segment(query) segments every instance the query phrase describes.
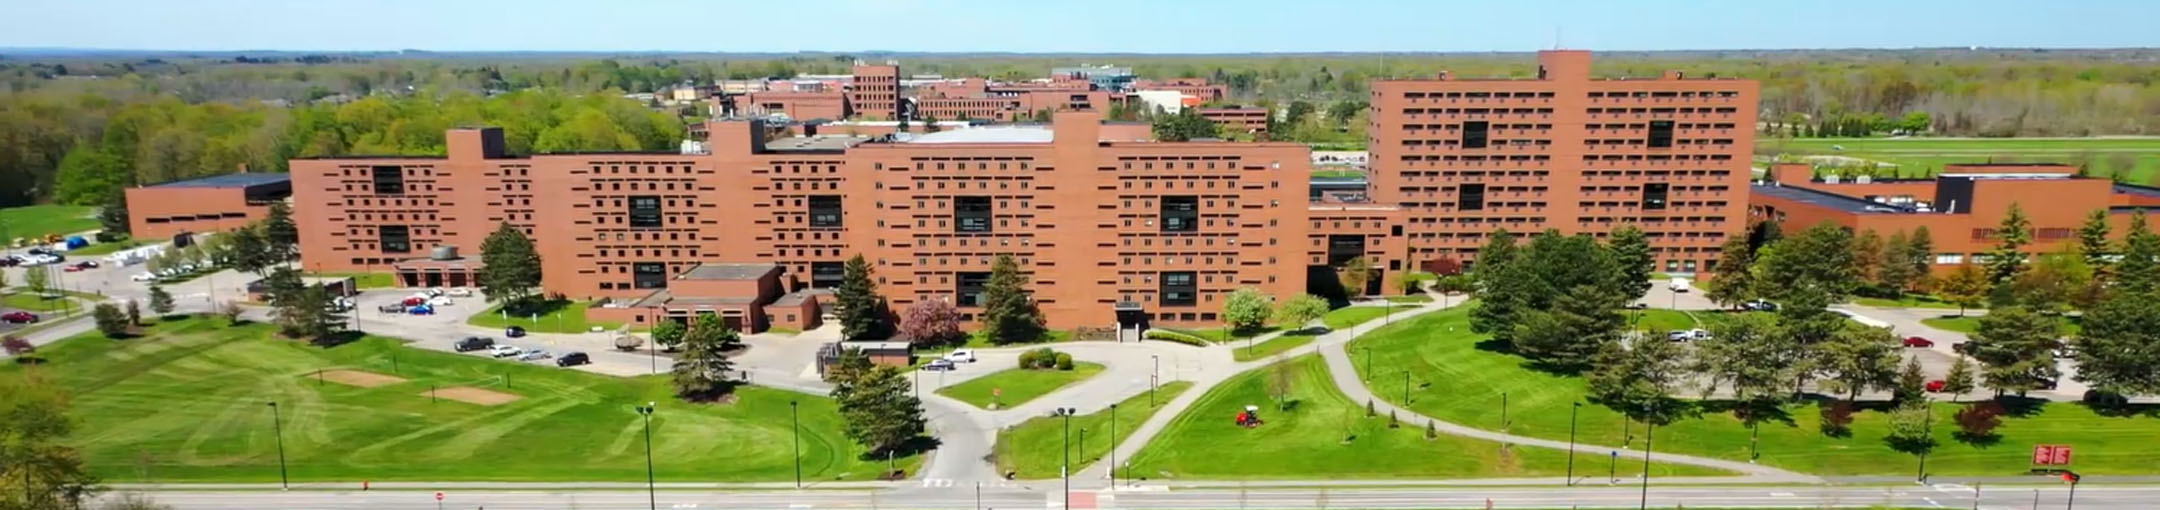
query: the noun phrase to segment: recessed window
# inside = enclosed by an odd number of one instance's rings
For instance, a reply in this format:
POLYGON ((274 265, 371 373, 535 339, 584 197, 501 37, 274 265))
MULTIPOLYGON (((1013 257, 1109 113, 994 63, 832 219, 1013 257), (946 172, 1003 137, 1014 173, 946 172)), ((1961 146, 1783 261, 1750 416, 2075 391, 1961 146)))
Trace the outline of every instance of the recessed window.
POLYGON ((1199 221, 1199 201, 1197 196, 1168 196, 1162 197, 1159 213, 1161 217, 1161 232, 1196 232, 1199 221))
POLYGON ((989 272, 963 272, 955 274, 955 284, 956 307, 982 307, 982 295, 989 279, 989 272))
POLYGON ((990 197, 971 196, 955 197, 954 204, 954 226, 956 232, 969 233, 991 233, 992 201, 990 197))
POLYGON ((810 270, 811 276, 810 287, 815 288, 838 288, 844 278, 845 271, 843 262, 812 262, 810 270))
POLYGON ((1673 133, 1674 123, 1670 120, 1654 120, 1649 123, 1649 131, 1646 143, 1649 148, 1670 148, 1673 144, 1673 133))
POLYGON ((842 226, 842 202, 840 196, 830 195, 810 196, 808 202, 810 216, 809 221, 810 226, 815 228, 836 227, 842 226))
POLYGON ((665 264, 658 262, 639 262, 632 265, 634 289, 657 289, 666 288, 668 279, 665 264))
POLYGON ((1643 210, 1664 210, 1667 206, 1669 187, 1669 183, 1645 183, 1643 190, 1643 194, 1640 206, 1643 210))
POLYGON ((1159 302, 1164 306, 1191 306, 1197 303, 1197 288, 1195 282, 1195 272, 1160 272, 1160 283, 1159 292, 1161 297, 1159 302))
POLYGON ((371 168, 372 180, 372 191, 377 194, 402 194, 404 190, 402 167, 394 166, 376 166, 371 168))
POLYGON ((378 227, 378 239, 382 251, 388 253, 405 253, 411 251, 410 230, 408 226, 400 225, 385 225, 378 227))
POLYGON ((628 226, 635 228, 654 228, 662 226, 662 218, 661 199, 656 196, 631 196, 628 201, 628 226))
POLYGON ((1465 211, 1471 211, 1482 210, 1484 205, 1485 183, 1465 183, 1458 188, 1458 210, 1465 211))
POLYGON ((1464 121, 1462 128, 1462 136, 1460 141, 1462 148, 1484 148, 1488 146, 1488 132, 1489 126, 1487 121, 1464 121))

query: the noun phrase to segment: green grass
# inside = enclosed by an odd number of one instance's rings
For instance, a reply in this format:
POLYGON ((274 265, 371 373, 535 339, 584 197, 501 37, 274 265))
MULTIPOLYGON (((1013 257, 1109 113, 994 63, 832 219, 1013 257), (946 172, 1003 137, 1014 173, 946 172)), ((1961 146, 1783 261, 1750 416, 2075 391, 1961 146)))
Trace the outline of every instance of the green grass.
POLYGON ((1308 344, 1315 340, 1316 336, 1300 332, 1296 334, 1285 334, 1254 345, 1249 348, 1241 344, 1233 349, 1235 361, 1242 362, 1266 358, 1288 350, 1308 344))
POLYGON ((1058 330, 1046 330, 1041 338, 1034 342, 1002 345, 993 343, 980 329, 968 333, 966 342, 957 345, 953 344, 934 345, 916 349, 918 359, 929 360, 922 354, 938 354, 960 349, 974 349, 1062 342, 1070 341, 1072 333, 1068 331, 1058 330))
POLYGON ((1340 330, 1350 328, 1368 321, 1380 319, 1389 315, 1390 308, 1398 312, 1416 308, 1415 306, 1393 305, 1386 306, 1355 306, 1339 308, 1329 312, 1320 320, 1331 330, 1340 330))
POLYGON ((801 333, 800 329, 789 327, 783 327, 776 326, 772 327, 768 327, 764 332, 764 333, 787 335, 797 335, 801 333))
POLYGON ((1702 326, 1689 312, 1677 310, 1661 309, 1642 309, 1622 313, 1636 329, 1645 329, 1658 333, 1676 330, 1694 329, 1702 326))
POLYGON ((87 206, 53 205, 35 205, 0 209, 0 242, 10 242, 14 239, 38 237, 55 234, 64 235, 98 229, 100 224, 96 216, 98 208, 87 206))
POLYGON ((1070 443, 1072 468, 1078 470, 1107 455, 1114 445, 1113 437, 1121 442, 1171 400, 1192 386, 1188 381, 1173 381, 1158 387, 1151 406, 1151 396, 1144 392, 1119 403, 1114 434, 1109 409, 1069 418, 1072 437, 1065 437, 1066 425, 1065 418, 1047 416, 1034 418, 999 432, 994 450, 999 473, 1013 473, 1017 479, 1044 479, 1058 476, 1066 452, 1062 450, 1070 443))
POLYGON ((1314 170, 1310 172, 1310 176, 1316 178, 1337 178, 1360 177, 1365 175, 1364 171, 1350 170, 1314 170))
POLYGON ((2160 139, 2076 138, 1936 139, 1932 138, 1806 139, 1761 138, 1758 142, 1758 151, 1789 155, 1839 155, 1893 163, 1901 177, 1923 177, 1937 174, 1946 164, 1996 162, 2046 162, 2076 165, 2088 161, 2095 175, 2104 176, 2125 171, 2128 182, 2151 185, 2160 174, 2160 139))
POLYGON ((330 278, 349 277, 354 279, 355 284, 358 289, 376 289, 397 287, 395 274, 386 272, 322 272, 311 275, 317 277, 330 278))
POLYGON ((1423 294, 1416 295, 1392 296, 1386 298, 1390 303, 1399 304, 1421 304, 1433 302, 1434 300, 1432 296, 1423 294))
MULTIPOLYGON (((617 378, 533 364, 407 348, 394 339, 370 337, 330 349, 274 338, 268 325, 229 327, 220 319, 186 319, 154 325, 147 336, 115 342, 89 333, 38 350, 48 363, 30 368, 9 364, 1 372, 35 371, 72 395, 76 442, 90 468, 109 482, 276 482, 280 474, 269 400, 281 403, 285 452, 294 481, 354 483, 361 480, 642 481, 645 475, 643 423, 632 406, 650 401, 660 402, 651 423, 656 477, 676 481, 779 481, 792 479, 790 402, 800 402, 804 478, 870 480, 884 467, 884 459, 862 460, 863 450, 841 435, 841 420, 829 398, 751 386, 738 389, 731 404, 687 404, 674 399, 666 377, 617 378), (523 399, 493 407, 428 398, 430 387, 464 385, 521 395, 523 399), (320 383, 309 375, 326 368, 363 370, 409 380, 372 388, 320 383)), ((920 458, 906 458, 901 465, 912 472, 920 458)))
POLYGON ((1853 303, 1865 306, 1891 308, 1924 308, 1947 309, 1959 309, 1958 305, 1943 301, 1930 295, 1918 294, 1907 294, 1895 299, 1868 297, 1854 297, 1853 303))
MULTIPOLYGON (((585 301, 550 300, 537 307, 537 320, 526 314, 514 314, 506 318, 500 311, 501 305, 490 307, 483 312, 472 316, 466 321, 469 325, 487 328, 498 329, 513 325, 524 327, 528 332, 545 333, 578 333, 585 332, 595 325, 609 330, 622 325, 618 323, 586 320, 586 314, 591 302, 585 301)), ((478 300, 466 299, 464 303, 472 303, 478 300)))
POLYGON ((1239 341, 1248 336, 1258 336, 1277 331, 1281 329, 1279 326, 1271 324, 1260 328, 1247 335, 1236 335, 1227 327, 1218 327, 1194 329, 1168 328, 1162 328, 1194 335, 1214 342, 1221 343, 1239 341))
MULTIPOLYGON (((1490 429, 1502 429, 1499 410, 1503 393, 1508 396, 1513 434, 1565 440, 1569 432, 1570 403, 1588 401, 1582 378, 1529 370, 1521 358, 1477 346, 1486 337, 1468 332, 1467 307, 1433 313, 1373 332, 1353 342, 1351 349, 1371 348, 1371 368, 1359 374, 1371 385, 1399 388, 1406 368, 1415 381, 1410 408, 1450 421, 1490 429)), ((1954 440, 1956 404, 1935 405, 1934 433, 1939 445, 1928 461, 1930 473, 1956 475, 2014 475, 2026 472, 2033 443, 2061 443, 2076 446, 2080 472, 2118 474, 2160 472, 2160 451, 2150 447, 2160 436, 2160 414, 2108 418, 2074 403, 2046 403, 2024 417, 2005 417, 1997 444, 1981 446, 1954 440)), ((1819 431, 1820 413, 1815 404, 1787 405, 1790 422, 1768 421, 1760 427, 1761 464, 1823 475, 1911 475, 1916 457, 1890 449, 1884 442, 1889 425, 1884 413, 1866 409, 1856 414, 1850 437, 1830 438, 1819 431)), ((1709 411, 1658 430, 1656 450, 1738 460, 1749 457, 1749 430, 1729 412, 1709 411)), ((1579 419, 1581 441, 1595 444, 1644 446, 1641 425, 1627 426, 1621 416, 1599 405, 1584 403, 1579 419)), ((1399 401, 1399 394, 1383 391, 1381 397, 1399 401)))
MULTIPOLYGON (((1925 325, 1939 329, 1969 334, 1976 334, 1981 316, 1952 316, 1946 317, 1927 318, 1920 321, 1925 325)), ((2081 322, 2067 317, 2058 317, 2062 326, 2061 332, 2066 335, 2074 336, 2081 333, 2081 322)))
POLYGON ((56 297, 49 299, 19 288, 18 291, 9 293, 4 296, 0 296, 0 307, 20 309, 35 312, 48 312, 62 310, 63 308, 78 309, 84 308, 82 304, 65 297, 56 297))
MULTIPOLYGON (((1125 475, 1137 478, 1260 479, 1354 478, 1358 479, 1453 478, 1563 475, 1566 468, 1566 451, 1512 446, 1504 455, 1501 443, 1445 435, 1426 440, 1423 429, 1404 424, 1400 429, 1389 429, 1387 416, 1367 417, 1362 403, 1353 402, 1338 391, 1328 379, 1326 366, 1318 356, 1306 355, 1235 376, 1207 392, 1194 406, 1179 416, 1131 461, 1125 475), (1291 410, 1279 410, 1269 383, 1280 367, 1288 372, 1291 410), (1235 425, 1232 418, 1248 405, 1261 406, 1262 426, 1249 429, 1235 425)), ((1580 451, 1576 456, 1578 475, 1604 474, 1606 451, 1580 451)), ((1701 468, 1653 463, 1655 476, 1726 474, 1701 468)), ((1641 462, 1622 462, 1617 472, 1623 477, 1640 473, 1641 462)))
POLYGON ((66 255, 73 257, 86 257, 107 255, 116 252, 141 246, 145 243, 131 239, 124 239, 113 242, 97 243, 78 249, 67 251, 66 255))
POLYGON ((1101 364, 1075 361, 1073 370, 1039 369, 1009 369, 943 388, 935 392, 986 409, 1001 409, 1016 406, 1091 377, 1105 369, 1101 364))

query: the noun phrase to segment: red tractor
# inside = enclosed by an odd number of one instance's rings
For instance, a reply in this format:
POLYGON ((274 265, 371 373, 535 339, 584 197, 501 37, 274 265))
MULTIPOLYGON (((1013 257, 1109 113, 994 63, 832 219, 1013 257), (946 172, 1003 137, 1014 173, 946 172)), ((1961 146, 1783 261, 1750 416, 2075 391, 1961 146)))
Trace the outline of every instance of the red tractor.
POLYGON ((1238 413, 1235 417, 1235 421, 1236 425, 1246 428, 1253 428, 1264 424, 1257 414, 1257 406, 1247 406, 1245 410, 1238 413))

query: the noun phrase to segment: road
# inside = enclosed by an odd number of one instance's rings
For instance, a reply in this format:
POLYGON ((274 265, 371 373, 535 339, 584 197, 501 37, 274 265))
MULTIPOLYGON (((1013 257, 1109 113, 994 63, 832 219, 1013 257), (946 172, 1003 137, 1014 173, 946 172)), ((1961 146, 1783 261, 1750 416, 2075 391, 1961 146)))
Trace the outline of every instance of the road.
MULTIPOLYGON (((883 490, 737 491, 662 491, 651 497, 643 490, 548 491, 446 490, 439 507, 433 490, 324 492, 306 491, 183 491, 154 493, 153 498, 178 510, 299 509, 336 510, 377 510, 494 509, 498 510, 719 509, 737 510, 1061 508, 1062 500, 1054 488, 983 488, 963 486, 883 490)), ((1373 509, 1474 508, 1581 508, 1633 508, 1646 499, 1639 486, 1596 486, 1572 487, 1318 488, 1289 489, 1185 488, 1152 488, 1109 491, 1075 491, 1071 508, 1184 509, 1255 509, 1348 508, 1373 509)), ((1998 510, 2031 509, 2037 495, 2041 508, 2065 508, 2068 487, 1983 488, 1976 499, 1972 487, 1944 484, 1931 486, 1850 487, 1650 487, 1646 500, 1650 508, 1688 507, 1815 508, 1881 505, 1905 508, 1976 508, 1998 510)), ((2160 487, 2088 486, 2077 489, 2075 507, 2093 510, 2148 510, 2160 497, 2160 487)))

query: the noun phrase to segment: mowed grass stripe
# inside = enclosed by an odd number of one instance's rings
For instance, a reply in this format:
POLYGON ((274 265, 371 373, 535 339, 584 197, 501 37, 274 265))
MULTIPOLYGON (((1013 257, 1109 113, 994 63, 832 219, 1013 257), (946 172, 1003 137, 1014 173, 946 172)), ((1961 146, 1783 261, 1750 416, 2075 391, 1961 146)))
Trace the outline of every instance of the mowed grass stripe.
MULTIPOLYGON (((644 424, 633 405, 660 402, 653 420, 655 467, 659 479, 683 481, 779 481, 794 477, 788 402, 801 402, 804 476, 809 479, 871 479, 885 466, 884 458, 864 459, 862 450, 839 434, 840 422, 829 398, 755 387, 741 388, 732 404, 694 405, 674 401, 665 377, 613 378, 552 367, 405 348, 395 340, 372 337, 329 349, 274 338, 266 324, 229 328, 217 320, 185 319, 154 326, 147 337, 115 341, 91 334, 66 340, 40 350, 50 362, 39 367, 9 367, 5 371, 38 373, 73 393, 78 443, 92 468, 112 481, 276 481, 277 447, 267 401, 279 401, 291 474, 296 481, 441 480, 563 481, 644 479, 644 424), (467 386, 518 395, 522 399, 493 407, 427 397, 429 387, 467 386), (363 370, 409 380, 367 388, 317 380, 316 370, 363 370)), ((900 467, 911 470, 921 459, 902 458, 900 467)))

